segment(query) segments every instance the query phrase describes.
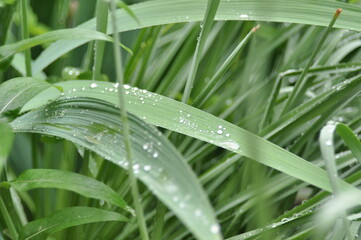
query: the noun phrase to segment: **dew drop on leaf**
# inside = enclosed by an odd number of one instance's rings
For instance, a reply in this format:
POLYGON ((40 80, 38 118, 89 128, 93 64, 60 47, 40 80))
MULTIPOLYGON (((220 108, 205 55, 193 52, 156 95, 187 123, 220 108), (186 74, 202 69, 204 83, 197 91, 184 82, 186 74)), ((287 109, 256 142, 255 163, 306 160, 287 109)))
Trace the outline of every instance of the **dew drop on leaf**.
POLYGON ((91 83, 90 86, 90 88, 94 89, 95 88, 98 86, 97 83, 91 83))

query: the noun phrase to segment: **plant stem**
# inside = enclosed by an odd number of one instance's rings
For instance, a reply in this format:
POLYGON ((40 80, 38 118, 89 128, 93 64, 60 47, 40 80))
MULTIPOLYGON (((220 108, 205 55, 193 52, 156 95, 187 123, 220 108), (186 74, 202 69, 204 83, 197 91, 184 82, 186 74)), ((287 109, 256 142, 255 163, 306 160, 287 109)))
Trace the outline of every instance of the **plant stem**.
POLYGON ((117 82, 119 85, 118 95, 121 117, 123 128, 123 132, 125 144, 126 154, 126 158, 128 162, 129 171, 129 177, 131 185, 131 190, 135 207, 140 233, 143 240, 149 240, 149 238, 144 216, 142 206, 140 200, 138 188, 136 179, 133 170, 133 164, 131 144, 129 125, 126 109, 124 94, 123 85, 124 83, 122 67, 121 54, 120 48, 118 45, 119 41, 119 37, 117 29, 116 18, 115 12, 116 8, 114 0, 111 0, 111 10, 112 24, 114 36, 114 50, 115 66, 117 82))
POLYGON ((187 79, 186 85, 182 99, 182 103, 187 103, 190 97, 191 92, 198 67, 199 63, 201 59, 204 46, 209 32, 210 32, 211 28, 215 15, 217 11, 220 0, 208 0, 207 8, 206 11, 203 22, 201 24, 201 29, 197 42, 196 50, 195 51, 191 66, 190 72, 187 79))
POLYGON ((202 91, 197 97, 192 105, 198 108, 202 106, 206 101, 213 94, 215 89, 214 87, 222 77, 229 68, 239 54, 247 43, 249 42, 251 35, 259 29, 260 25, 255 26, 257 27, 252 28, 252 29, 238 45, 232 52, 217 71, 213 76, 212 78, 203 89, 202 91))
POLYGON ((7 226, 8 226, 10 234, 11 234, 13 239, 17 240, 18 239, 18 235, 14 224, 12 221, 12 220, 3 200, 0 195, 0 209, 7 226))
POLYGON ((160 202, 162 201, 158 201, 154 223, 154 231, 153 229, 151 240, 161 240, 162 238, 163 229, 164 225, 164 219, 166 212, 166 207, 160 202))
POLYGON ((285 113, 297 103, 301 96, 304 92, 307 86, 308 80, 306 77, 309 71, 309 69, 312 65, 316 56, 321 48, 326 39, 326 38, 332 29, 334 24, 342 11, 342 9, 338 8, 340 9, 337 9, 330 23, 327 28, 318 44, 312 54, 298 81, 297 81, 295 86, 290 96, 287 101, 285 106, 282 112, 283 114, 285 113))
MULTIPOLYGON (((96 9, 96 30, 101 32, 106 33, 107 27, 108 11, 109 5, 107 1, 101 0, 97 0, 96 9)), ((104 54, 105 43, 104 41, 97 40, 95 43, 94 67, 92 78, 93 80, 97 79, 98 80, 102 77, 100 76, 101 72, 101 68, 104 54)))
MULTIPOLYGON (((27 17, 27 4, 26 0, 21 0, 20 6, 21 12, 20 16, 21 14, 22 35, 22 39, 26 39, 29 38, 28 20, 27 17)), ((25 62, 26 72, 26 76, 31 77, 32 75, 31 56, 31 51, 32 50, 29 49, 25 50, 25 62)))

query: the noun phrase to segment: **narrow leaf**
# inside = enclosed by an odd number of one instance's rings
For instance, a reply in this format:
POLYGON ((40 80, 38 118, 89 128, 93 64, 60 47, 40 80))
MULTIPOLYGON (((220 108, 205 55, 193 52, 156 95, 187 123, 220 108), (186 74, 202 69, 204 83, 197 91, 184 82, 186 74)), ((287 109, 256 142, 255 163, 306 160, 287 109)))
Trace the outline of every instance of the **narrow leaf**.
POLYGON ((87 177, 82 175, 70 172, 58 170, 48 169, 29 169, 20 174, 15 180, 6 183, 12 186, 19 191, 27 191, 32 189, 41 188, 52 188, 63 189, 75 192, 89 198, 93 198, 106 201, 110 203, 114 204, 133 213, 133 211, 127 204, 116 192, 106 185, 92 178, 87 177))
POLYGON ((337 133, 342 139, 353 154, 358 160, 361 164, 361 143, 359 139, 353 131, 346 125, 341 123, 337 123, 336 127, 336 131, 337 133))
POLYGON ((41 91, 47 88, 49 88, 50 84, 44 81, 39 80, 35 80, 32 78, 15 78, 0 85, 0 115, 7 111, 11 110, 15 110, 23 106, 24 104, 41 91))
POLYGON ((67 228, 84 224, 90 223, 110 221, 128 221, 128 219, 122 215, 118 213, 102 210, 96 208, 86 207, 72 207, 57 211, 44 218, 33 221, 25 225, 21 230, 19 236, 19 240, 40 240, 47 239, 47 237, 54 233, 67 228))

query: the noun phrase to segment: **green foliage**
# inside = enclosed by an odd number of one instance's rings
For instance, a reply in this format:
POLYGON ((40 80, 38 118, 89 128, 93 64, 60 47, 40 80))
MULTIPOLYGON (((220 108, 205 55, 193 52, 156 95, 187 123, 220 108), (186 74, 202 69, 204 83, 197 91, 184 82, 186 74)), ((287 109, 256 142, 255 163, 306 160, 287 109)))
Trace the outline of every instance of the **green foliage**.
POLYGON ((91 0, 56 0, 51 4, 23 0, 18 1, 0 1, 0 61, 0 239, 89 239, 146 240, 149 235, 152 240, 210 239, 358 239, 360 228, 361 143, 359 138, 361 129, 361 49, 360 28, 361 10, 360 1, 276 0, 243 1, 239 0, 176 0, 125 1, 91 0), (108 13, 109 6, 118 6, 115 15, 108 13), (337 19, 331 17, 339 7, 343 10, 337 19), (121 54, 118 48, 119 38, 124 45, 121 54))

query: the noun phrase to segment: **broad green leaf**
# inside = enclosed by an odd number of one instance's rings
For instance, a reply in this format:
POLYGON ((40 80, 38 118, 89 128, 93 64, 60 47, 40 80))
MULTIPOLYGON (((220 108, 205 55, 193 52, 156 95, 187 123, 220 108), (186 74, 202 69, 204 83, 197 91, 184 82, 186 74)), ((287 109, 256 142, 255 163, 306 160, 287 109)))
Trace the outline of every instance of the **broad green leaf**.
MULTIPOLYGON (((126 93, 127 108, 129 112, 145 120, 146 122, 202 140, 237 153, 255 160, 261 163, 327 191, 332 191, 326 172, 320 168, 260 137, 224 120, 205 112, 169 98, 136 88, 132 88, 128 85, 124 85, 126 93)), ((70 81, 57 84, 65 90, 64 97, 88 97, 101 99, 116 104, 118 103, 117 96, 117 85, 103 82, 81 81, 70 81)), ((60 94, 51 89, 47 89, 34 98, 25 105, 22 111, 33 109, 44 104, 49 99, 56 99, 60 94)), ((341 92, 349 83, 354 91, 360 91, 354 87, 355 83, 360 88, 358 83, 361 78, 355 78, 354 81, 347 81, 343 83, 337 93, 341 92)), ((346 189, 354 189, 344 182, 340 184, 346 189)))
MULTIPOLYGON (((200 183, 183 158, 168 140, 157 130, 134 116, 129 115, 132 145, 134 154, 134 170, 136 177, 143 181, 155 195, 165 203, 185 224, 199 239, 209 240, 221 238, 219 234, 219 227, 215 220, 215 216, 206 195, 202 189, 200 183)), ((12 122, 13 129, 17 132, 30 132, 51 135, 67 139, 93 151, 127 170, 128 166, 125 155, 124 142, 118 109, 112 104, 95 99, 71 98, 57 101, 23 115, 12 122)))
MULTIPOLYGON (((306 24, 322 26, 327 26, 337 8, 343 8, 342 14, 335 25, 336 28, 341 28, 358 31, 361 31, 361 25, 355 19, 361 19, 361 7, 354 4, 349 4, 337 1, 302 0, 294 1, 290 4, 289 0, 268 0, 248 1, 222 0, 219 6, 215 18, 216 21, 232 20, 233 21, 255 21, 282 22, 306 24)), ((117 17, 119 24, 118 31, 123 32, 153 26, 165 24, 187 22, 202 21, 208 0, 179 0, 175 1, 163 0, 155 0, 129 6, 129 8, 137 17, 138 21, 136 20, 123 9, 117 10, 117 17)), ((87 42, 86 40, 79 40, 77 41, 61 41, 57 42, 42 53, 36 61, 34 65, 34 74, 42 70, 51 63, 58 58, 69 51, 87 42)), ((93 19, 79 26, 79 28, 83 28, 95 30, 95 20, 93 19)), ((111 33, 111 28, 108 28, 108 33, 111 33)))
POLYGON ((84 224, 90 223, 112 221, 128 221, 128 219, 122 215, 118 213, 89 207, 73 207, 69 208, 66 208, 55 212, 44 218, 39 219, 31 222, 22 227, 19 234, 19 240, 40 240, 47 239, 47 237, 54 233, 67 228, 84 224))
POLYGON ((0 143, 0 177, 3 167, 3 166, 7 158, 12 146, 13 138, 14 138, 12 130, 8 123, 4 122, 0 122, 0 134, 1 138, 0 143))
POLYGON ((50 84, 44 81, 40 80, 36 80, 32 78, 24 78, 16 78, 6 82, 0 85, 0 115, 7 111, 11 110, 15 110, 22 107, 25 103, 44 89, 49 88, 50 84))
POLYGON ((41 188, 52 188, 63 189, 75 192, 89 198, 93 198, 106 201, 110 203, 114 204, 133 213, 133 211, 127 204, 116 192, 106 185, 92 178, 87 177, 82 175, 70 172, 58 170, 48 169, 29 169, 20 174, 15 180, 1 184, 4 185, 8 185, 13 187, 19 191, 27 191, 32 189, 41 188))
POLYGON ((83 29, 68 29, 56 30, 39 35, 35 37, 23 40, 12 44, 8 44, 0 47, 0 61, 18 52, 20 52, 40 44, 46 43, 58 40, 66 40, 75 39, 79 40, 80 39, 89 41, 93 40, 97 40, 112 41, 111 37, 103 33, 91 30, 83 29))
POLYGON ((336 131, 337 133, 342 139, 353 154, 358 160, 361 164, 361 143, 359 139, 351 129, 346 125, 341 123, 337 123, 336 127, 336 131))

